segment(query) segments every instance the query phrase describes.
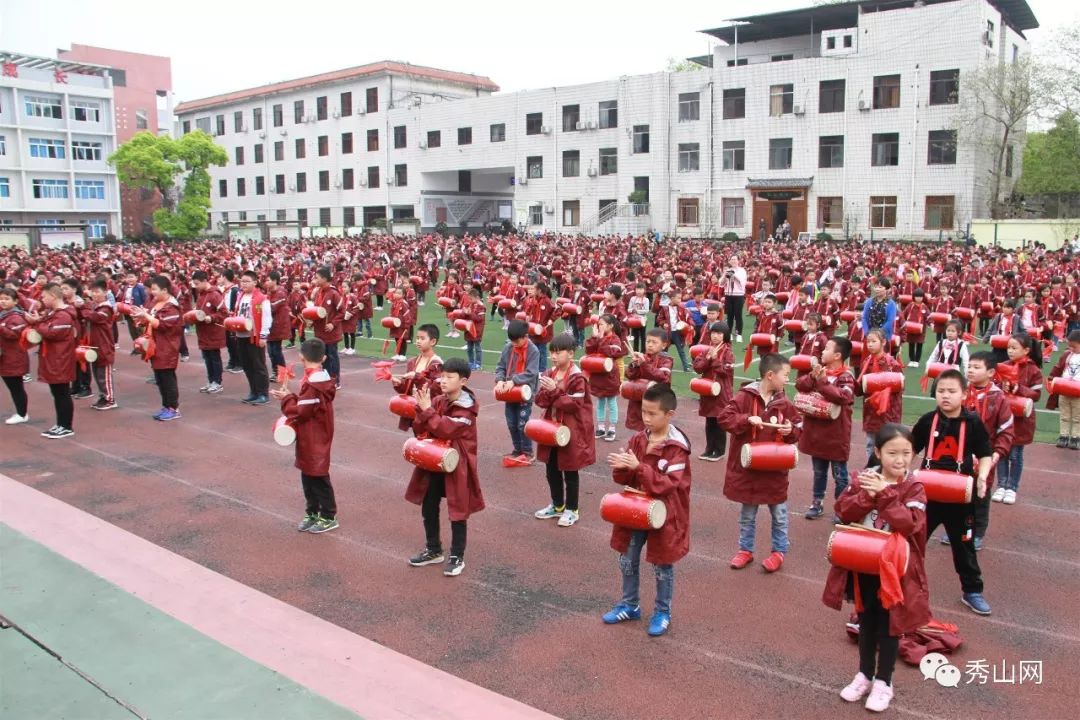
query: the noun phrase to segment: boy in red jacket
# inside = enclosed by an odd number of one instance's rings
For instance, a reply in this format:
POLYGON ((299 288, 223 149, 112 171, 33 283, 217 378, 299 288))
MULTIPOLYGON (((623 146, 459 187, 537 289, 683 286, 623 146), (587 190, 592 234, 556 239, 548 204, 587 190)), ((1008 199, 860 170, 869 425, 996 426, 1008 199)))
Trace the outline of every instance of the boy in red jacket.
POLYGON ((336 394, 335 381, 323 367, 325 356, 325 343, 316 337, 302 342, 300 352, 304 367, 304 377, 301 382, 299 394, 293 394, 286 383, 279 389, 271 390, 271 394, 281 402, 281 409, 289 424, 296 432, 295 466, 301 471, 301 480, 306 503, 306 514, 296 529, 302 532, 319 534, 338 528, 336 498, 329 476, 334 428, 333 402, 336 394))
POLYGON ((26 313, 26 319, 42 337, 41 348, 39 352, 38 380, 49 385, 56 413, 56 425, 40 434, 47 439, 60 439, 73 436, 73 420, 74 408, 69 387, 75 376, 75 348, 77 344, 79 323, 76 309, 64 303, 61 286, 55 283, 48 283, 42 287, 40 297, 43 313, 26 313))
POLYGON ((642 547, 647 545, 646 561, 654 565, 657 585, 655 609, 647 631, 651 637, 666 634, 670 624, 675 563, 689 552, 689 504, 692 479, 690 464, 690 443, 684 434, 671 423, 677 407, 677 398, 669 385, 657 384, 647 389, 642 400, 642 418, 646 428, 632 437, 627 450, 609 454, 607 460, 616 483, 639 491, 664 502, 667 512, 665 524, 657 530, 635 530, 613 525, 610 546, 620 554, 619 562, 622 573, 622 599, 602 618, 605 623, 612 624, 640 618, 639 591, 639 565, 642 547))
MULTIPOLYGON (((979 415, 989 435, 992 449, 991 468, 987 480, 987 493, 976 501, 974 507, 974 546, 976 551, 981 550, 984 536, 988 528, 991 497, 989 490, 994 484, 996 464, 1003 458, 1009 455, 1013 442, 1015 423, 1010 405, 1005 395, 993 382, 997 363, 992 351, 981 351, 971 355, 966 368, 966 376, 969 382, 965 403, 966 407, 979 415)), ((940 539, 943 544, 951 543, 946 532, 940 539)))
MULTIPOLYGON (((646 335, 644 353, 634 352, 631 361, 626 368, 626 377, 628 381, 645 380, 663 384, 670 384, 673 359, 662 351, 667 342, 667 332, 661 328, 652 328, 646 335)), ((641 412, 641 400, 629 400, 625 425, 629 429, 637 431, 644 429, 644 425, 641 412)))
POLYGON ((113 329, 115 321, 114 308, 107 302, 108 286, 104 280, 98 280, 91 285, 89 292, 91 303, 83 305, 79 310, 81 319, 89 326, 89 344, 96 348, 97 358, 92 364, 92 373, 99 391, 99 399, 90 406, 94 409, 103 411, 117 408, 113 391, 112 368, 115 358, 115 350, 113 340, 113 329))

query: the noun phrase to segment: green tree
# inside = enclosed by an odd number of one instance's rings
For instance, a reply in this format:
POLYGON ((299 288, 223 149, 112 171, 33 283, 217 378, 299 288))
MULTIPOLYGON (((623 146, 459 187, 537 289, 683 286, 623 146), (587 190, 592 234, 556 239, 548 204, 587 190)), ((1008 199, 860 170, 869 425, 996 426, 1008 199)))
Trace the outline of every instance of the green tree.
POLYGON ((1075 113, 1065 112, 1057 117, 1053 127, 1047 132, 1030 134, 1024 151, 1022 175, 1018 183, 1018 190, 1025 193, 1080 193, 1080 124, 1075 113))
POLYGON ((163 198, 162 207, 153 213, 156 230, 171 237, 185 239, 197 237, 206 226, 206 218, 210 208, 210 178, 207 168, 211 166, 225 166, 228 161, 227 153, 202 131, 196 131, 175 139, 146 132, 138 133, 116 150, 107 160, 116 167, 119 181, 129 187, 159 191, 163 198), (182 192, 177 192, 178 177, 185 172, 182 192))
POLYGON ((703 66, 691 61, 687 59, 677 60, 673 57, 668 57, 665 72, 690 72, 705 69, 703 66))

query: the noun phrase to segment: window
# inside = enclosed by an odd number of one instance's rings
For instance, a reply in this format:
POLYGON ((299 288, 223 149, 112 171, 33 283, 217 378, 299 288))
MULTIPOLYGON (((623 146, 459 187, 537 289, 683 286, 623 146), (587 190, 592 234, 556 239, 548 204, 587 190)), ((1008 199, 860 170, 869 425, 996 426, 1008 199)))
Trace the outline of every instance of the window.
POLYGON ((93 239, 104 239, 107 230, 107 226, 105 222, 101 220, 89 220, 87 223, 87 236, 93 239))
POLYGON ((778 116, 793 113, 793 84, 780 84, 770 86, 770 116, 778 116))
POLYGON ((397 149, 405 148, 407 144, 407 131, 406 126, 395 126, 393 130, 394 136, 394 148, 397 149))
POLYGON ((303 138, 297 138, 294 143, 294 153, 295 159, 302 159, 306 157, 306 140, 303 138))
POLYGON ((346 227, 355 227, 355 208, 350 206, 346 207, 343 207, 343 225, 346 227))
POLYGON ((437 130, 427 131, 427 144, 428 148, 437 148, 441 147, 441 131, 437 130))
POLYGON ((770 59, 771 62, 776 62, 789 61, 794 59, 794 54, 779 54, 775 55, 772 55, 770 59))
POLYGON ((820 229, 833 229, 842 227, 843 219, 843 197, 818 197, 818 223, 817 227, 820 229))
POLYGON ((57 119, 62 119, 63 117, 61 102, 59 98, 55 98, 43 96, 27 96, 25 99, 25 109, 27 117, 41 117, 57 119))
POLYGON ((0 177, 0 198, 6 198, 10 197, 10 183, 9 178, 5 177, 0 177))
POLYGON ((284 141, 275 141, 273 146, 274 150, 274 161, 279 162, 284 160, 284 141))
POLYGON ((723 90, 723 119, 737 119, 745 117, 745 88, 733 88, 723 90))
POLYGON ((352 95, 349 91, 340 93, 339 100, 339 114, 343 117, 347 117, 352 115, 352 95))
POLYGON ((618 128, 618 103, 616 99, 610 101, 603 101, 599 102, 599 129, 618 128))
MULTIPOLYGON (((215 116, 215 132, 217 136, 223 136, 225 133, 225 118, 224 114, 219 114, 215 116)), ((145 117, 144 120, 145 123, 145 117)))
POLYGON ((94 161, 100 161, 102 158, 102 143, 85 141, 72 141, 71 146, 73 160, 94 161))
POLYGON ((530 179, 539 179, 543 177, 543 156, 530 156, 526 158, 527 176, 530 179))
POLYGON ((535 226, 539 226, 543 225, 543 206, 539 204, 536 204, 529 206, 529 224, 535 226))
POLYGON ((94 180, 77 180, 74 181, 74 191, 76 199, 91 200, 105 200, 105 185, 104 181, 94 180))
POLYGON ((748 65, 748 58, 739 58, 727 60, 727 67, 745 66, 748 65))
POLYGON ((819 85, 819 113, 825 113, 844 112, 845 100, 846 81, 842 79, 839 80, 831 80, 821 81, 819 85))
POLYGON ((329 174, 329 170, 322 170, 318 172, 318 190, 321 192, 329 191, 330 187, 329 174))
POLYGON ((635 125, 633 128, 633 153, 638 154, 650 153, 650 134, 649 125, 635 125))
POLYGON ((836 36, 831 36, 826 38, 827 46, 827 50, 836 50, 836 36))
POLYGON ((744 198, 722 198, 721 206, 723 227, 744 227, 744 198))
POLYGON ((378 166, 372 166, 367 168, 367 185, 369 189, 374 188, 378 188, 380 185, 380 170, 378 166))
POLYGON ((954 209, 955 203, 954 196, 927 196, 925 211, 925 229, 942 229, 947 230, 954 228, 954 209))
POLYGON ((237 197, 244 197, 246 194, 246 180, 243 178, 239 178, 236 180, 237 188, 237 197))
POLYGON ((887 76, 878 76, 874 77, 873 86, 873 105, 874 109, 897 108, 900 104, 900 75, 889 75, 887 76))
POLYGON ((367 151, 379 151, 379 134, 378 129, 369 129, 367 132, 366 139, 367 151))
POLYGON ((952 70, 930 71, 930 90, 929 105, 958 104, 959 80, 959 69, 950 69, 952 70))
POLYGON ((235 160, 234 164, 238 166, 244 165, 245 159, 245 148, 242 146, 237 146, 235 149, 235 160))
POLYGON ((896 196, 870 196, 870 228, 896 228, 896 220, 897 200, 896 196))
POLYGON ((328 156, 329 152, 328 141, 328 136, 325 135, 317 137, 317 153, 319 157, 323 157, 328 156))
POLYGON ((987 29, 984 37, 984 41, 987 46, 993 47, 993 43, 995 28, 995 23, 991 20, 987 20, 987 29))
POLYGON ((297 220, 301 227, 306 227, 308 224, 308 213, 306 208, 301 208, 297 210, 297 220))
POLYGON ((257 176, 255 179, 255 195, 260 196, 265 195, 265 178, 262 176, 257 176))
POLYGON ((1004 169, 1004 173, 1006 177, 1013 177, 1013 172, 1014 150, 1012 145, 1006 146, 1004 169))
POLYGON ((853 35, 845 35, 843 38, 843 48, 853 48, 853 35))
POLYGON ((182 123, 182 134, 186 135, 191 132, 191 122, 188 120, 184 120, 182 123))
POLYGON ((899 162, 899 133, 876 133, 872 135, 872 166, 898 166, 899 162))
POLYGON ((563 226, 578 226, 580 223, 580 201, 575 200, 573 201, 563 201, 563 226))
POLYGON ((254 153, 254 163, 264 163, 264 146, 262 143, 258 143, 253 147, 254 153))
POLYGON ((843 167, 844 157, 844 136, 820 136, 819 141, 819 168, 838 168, 843 167))
POLYGON ((319 220, 320 226, 326 227, 330 226, 331 222, 331 210, 329 207, 319 208, 319 220))
POLYGON ((458 173, 458 191, 466 193, 472 192, 472 173, 468 170, 460 170, 458 173))
POLYGON ((366 89, 365 99, 366 107, 365 113, 374 113, 378 111, 378 88, 376 87, 366 89))
POLYGON ((599 151, 599 175, 611 175, 617 173, 617 148, 601 148, 599 151))
POLYGON ((316 120, 326 120, 328 116, 328 111, 327 96, 320 96, 316 98, 316 120))
POLYGON ((306 179, 306 172, 297 172, 295 182, 296 192, 306 192, 307 188, 306 179))
POLYGON ((48 232, 59 231, 64 229, 63 226, 67 224, 65 220, 50 218, 42 218, 36 220, 36 225, 43 226, 41 231, 48 232))
POLYGON ((304 107, 304 100, 299 100, 294 102, 294 123, 298 124, 303 123, 305 118, 304 107))
POLYGON ((350 132, 341 133, 341 154, 353 154, 353 134, 350 132))
POLYGON ((228 187, 227 180, 222 179, 218 181, 218 193, 219 197, 224 198, 228 196, 228 187))
POLYGON ((281 127, 283 124, 283 106, 280 104, 276 104, 272 106, 272 119, 274 127, 281 127))
POLYGON ((699 198, 679 198, 677 201, 677 211, 678 225, 683 226, 697 226, 699 223, 699 198))
POLYGON ((769 169, 773 170, 780 169, 788 169, 792 166, 793 148, 792 138, 774 138, 770 139, 769 152, 769 169))
POLYGON ((1012 62, 1015 63, 1019 60, 1019 49, 1018 45, 1014 44, 1012 46, 1012 62))
POLYGON ((580 120, 580 106, 576 105, 564 105, 562 109, 562 132, 576 131, 578 123, 580 120))
POLYGON ((353 190, 355 183, 353 168, 346 168, 342 170, 342 177, 341 181, 343 190, 353 190))
POLYGON ((285 194, 285 174, 276 174, 274 178, 274 192, 278 194, 285 194))
POLYGON ((243 123, 243 111, 234 111, 234 132, 238 133, 242 132, 244 128, 243 123))
POLYGON ((737 141, 724 141, 722 144, 722 169, 726 171, 741 171, 745 169, 745 142, 741 140, 737 141))
POLYGON ((680 143, 678 146, 678 168, 679 172, 691 172, 699 170, 699 143, 680 143))
POLYGON ((207 116, 208 117, 197 118, 195 122, 196 129, 202 132, 209 134, 211 127, 211 119, 207 116))
POLYGON ((262 108, 254 108, 252 112, 253 130, 258 131, 263 130, 263 115, 262 108))
POLYGON ((526 135, 537 135, 542 133, 543 121, 543 115, 541 112, 539 112, 526 114, 526 135))
POLYGON ((287 211, 284 209, 277 209, 275 212, 275 220, 278 222, 282 222, 286 221, 287 217, 287 211))
POLYGON ((457 145, 468 145, 472 143, 472 127, 457 128, 457 145))
POLYGON ((5 136, 0 136, 0 156, 6 155, 6 140, 5 136))
POLYGON ((84 101, 73 101, 71 104, 71 116, 73 120, 80 122, 100 122, 100 107, 98 104, 84 101))
POLYGON ((576 150, 563 151, 562 157, 563 165, 563 177, 577 177, 580 173, 580 152, 576 150))
POLYGON ((36 138, 30 137, 29 142, 30 156, 34 158, 63 159, 67 156, 64 141, 56 139, 48 139, 36 138))
POLYGON ((953 130, 937 130, 929 132, 928 141, 928 165, 942 164, 947 165, 956 164, 957 146, 957 132, 953 130))
POLYGON ((506 141, 506 127, 504 123, 490 124, 490 142, 494 143, 506 141))
POLYGON ((400 187, 406 186, 408 177, 407 172, 407 164, 397 164, 394 168, 394 174, 395 184, 400 187))
POLYGON ((690 93, 680 93, 678 97, 679 105, 679 113, 678 118, 679 122, 696 121, 700 119, 700 93, 696 92, 690 93))

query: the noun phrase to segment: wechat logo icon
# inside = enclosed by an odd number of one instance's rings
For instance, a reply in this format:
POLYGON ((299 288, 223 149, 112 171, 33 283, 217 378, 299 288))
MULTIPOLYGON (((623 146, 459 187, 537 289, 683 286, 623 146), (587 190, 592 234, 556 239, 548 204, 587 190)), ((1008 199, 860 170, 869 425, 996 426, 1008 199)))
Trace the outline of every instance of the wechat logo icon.
POLYGON ((957 667, 949 663, 947 658, 942 653, 927 653, 918 664, 924 680, 935 679, 940 686, 955 688, 960 684, 961 672, 957 667))

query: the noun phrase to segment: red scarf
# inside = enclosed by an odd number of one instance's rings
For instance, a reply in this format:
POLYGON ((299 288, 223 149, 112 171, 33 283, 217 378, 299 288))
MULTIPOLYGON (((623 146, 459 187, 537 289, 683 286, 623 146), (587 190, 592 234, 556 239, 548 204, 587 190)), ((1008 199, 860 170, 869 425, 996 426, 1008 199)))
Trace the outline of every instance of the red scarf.
POLYGON ((520 374, 524 372, 526 367, 528 347, 528 342, 520 346, 511 346, 511 356, 508 369, 511 369, 510 375, 520 374), (512 370, 517 362, 517 370, 512 370))

